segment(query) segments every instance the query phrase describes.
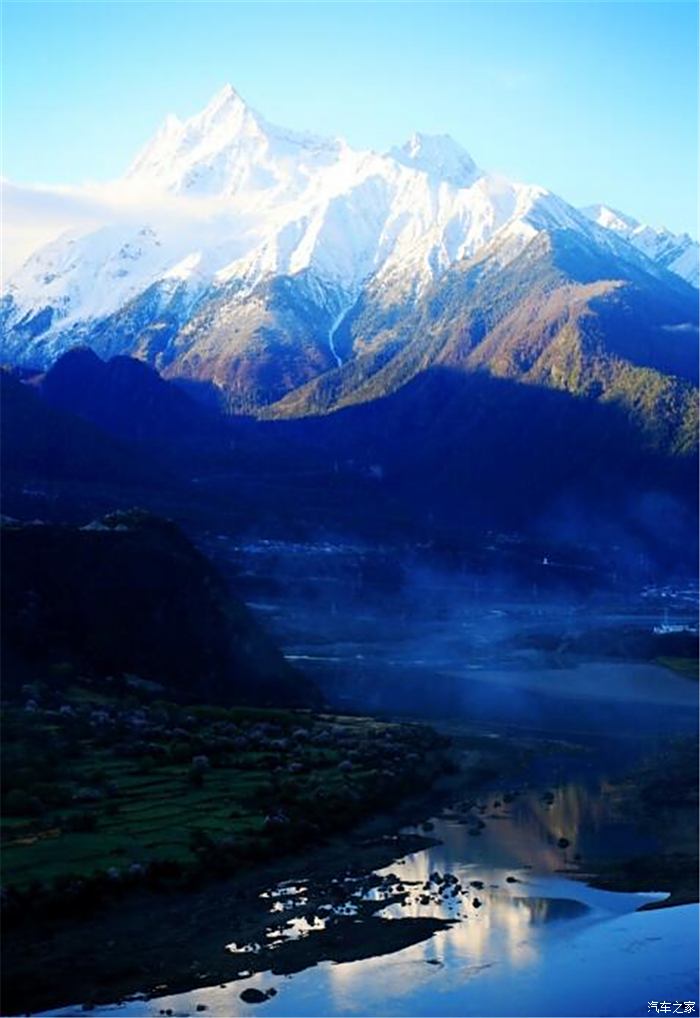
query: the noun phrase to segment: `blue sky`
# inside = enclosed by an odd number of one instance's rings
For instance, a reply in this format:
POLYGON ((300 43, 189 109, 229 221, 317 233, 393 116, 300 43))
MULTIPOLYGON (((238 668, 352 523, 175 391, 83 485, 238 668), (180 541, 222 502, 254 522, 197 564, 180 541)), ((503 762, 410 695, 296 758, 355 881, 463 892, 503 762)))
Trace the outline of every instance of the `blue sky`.
POLYGON ((697 233, 697 7, 695 2, 615 2, 325 3, 89 2, 5 2, 3 14, 3 174, 16 182, 73 183, 117 177, 168 112, 189 116, 227 81, 270 120, 292 127, 345 136, 351 144, 383 150, 416 130, 451 133, 486 168, 549 187, 577 205, 601 200, 657 225, 697 233))

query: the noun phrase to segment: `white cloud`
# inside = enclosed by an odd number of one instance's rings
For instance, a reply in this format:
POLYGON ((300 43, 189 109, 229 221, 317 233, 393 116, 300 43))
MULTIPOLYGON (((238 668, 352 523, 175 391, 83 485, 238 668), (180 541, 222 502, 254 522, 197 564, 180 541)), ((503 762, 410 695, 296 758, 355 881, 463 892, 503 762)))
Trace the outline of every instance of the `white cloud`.
POLYGON ((218 217, 226 207, 221 199, 193 199, 149 191, 129 182, 119 182, 71 187, 17 184, 4 179, 0 183, 2 230, 2 276, 5 281, 39 248, 67 231, 87 232, 104 225, 117 224, 141 226, 146 223, 162 223, 171 229, 196 224, 200 226, 218 217))
POLYGON ((87 230, 105 221, 106 211, 104 203, 77 189, 19 185, 3 180, 0 185, 2 202, 2 268, 4 277, 11 275, 37 248, 54 239, 68 229, 83 228, 87 230))

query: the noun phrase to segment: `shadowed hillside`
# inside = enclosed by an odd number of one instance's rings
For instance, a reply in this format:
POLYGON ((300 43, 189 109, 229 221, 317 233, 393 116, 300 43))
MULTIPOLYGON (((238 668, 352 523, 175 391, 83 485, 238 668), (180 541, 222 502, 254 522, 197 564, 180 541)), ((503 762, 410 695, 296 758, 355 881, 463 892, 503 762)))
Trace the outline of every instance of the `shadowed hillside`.
POLYGON ((259 628, 244 605, 231 595, 219 574, 174 525, 136 510, 128 513, 115 513, 85 527, 8 524, 3 529, 3 633, 6 650, 5 685, 8 691, 28 676, 44 675, 47 669, 70 675, 117 676, 127 672, 161 684, 168 695, 190 700, 308 705, 319 700, 314 686, 287 664, 279 650, 259 628))

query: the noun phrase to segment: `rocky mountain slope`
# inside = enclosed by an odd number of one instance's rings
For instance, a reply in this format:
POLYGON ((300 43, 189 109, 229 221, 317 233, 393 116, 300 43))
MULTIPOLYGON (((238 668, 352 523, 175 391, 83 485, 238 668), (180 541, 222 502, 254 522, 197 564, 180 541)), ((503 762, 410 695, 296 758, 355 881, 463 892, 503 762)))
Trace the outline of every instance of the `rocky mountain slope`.
MULTIPOLYGON (((173 378, 194 381, 234 410, 258 413, 308 384, 327 379, 367 347, 376 350, 407 335, 406 317, 414 318, 436 287, 449 286, 451 270, 476 263, 487 267, 497 291, 497 276, 543 236, 564 231, 575 237, 583 260, 606 262, 603 279, 628 281, 640 272, 659 295, 676 292, 679 280, 697 282, 697 244, 599 211, 578 210, 544 188, 512 182, 486 172, 451 138, 417 135, 385 154, 353 150, 344 141, 318 138, 271 125, 227 85, 201 113, 183 122, 171 116, 114 187, 123 201, 143 207, 142 221, 109 222, 87 233, 65 235, 36 253, 10 281, 2 302, 2 358, 12 363, 46 367, 76 343, 88 344, 104 359, 125 353, 139 357, 173 378)), ((297 405, 296 397, 275 409, 297 405)))
POLYGON ((454 265, 404 316, 383 318, 381 305, 367 298, 347 322, 342 341, 350 353, 345 364, 291 393, 268 411, 269 416, 284 417, 323 413, 387 396, 429 369, 439 368, 461 376, 476 372, 618 406, 645 433, 649 445, 669 453, 690 453, 696 446, 697 303, 692 290, 680 281, 662 287, 642 266, 626 265, 625 278, 619 278, 620 265, 582 240, 574 230, 543 231, 505 267, 500 267, 492 250, 454 265))

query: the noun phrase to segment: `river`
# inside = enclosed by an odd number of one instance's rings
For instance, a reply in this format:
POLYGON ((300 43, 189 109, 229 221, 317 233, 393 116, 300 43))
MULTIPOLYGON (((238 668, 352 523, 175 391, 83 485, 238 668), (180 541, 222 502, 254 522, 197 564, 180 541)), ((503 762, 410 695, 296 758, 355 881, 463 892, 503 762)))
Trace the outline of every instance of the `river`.
MULTIPOLYGON (((508 803, 490 804, 481 836, 472 837, 467 826, 454 817, 435 818, 433 834, 441 843, 402 859, 378 873, 394 875, 411 890, 407 902, 390 904, 379 914, 388 918, 430 916, 455 920, 455 924, 424 941, 390 955, 337 964, 324 961, 289 977, 264 973, 223 985, 148 1001, 136 1000, 94 1009, 91 1014, 132 1016, 195 1015, 198 1007, 215 1016, 251 1015, 305 1016, 328 1015, 623 1016, 647 1015, 649 1001, 697 1002, 698 905, 639 912, 640 906, 666 897, 650 888, 641 893, 619 893, 595 889, 563 872, 576 856, 594 855, 603 846, 608 856, 649 847, 632 827, 611 817, 599 768, 589 768, 585 779, 577 776, 545 793, 530 787, 508 803), (240 992, 252 987, 277 994, 259 1005, 243 1003, 240 992), (459 892, 433 884, 425 885, 436 872, 458 879, 459 892), (560 848, 562 836, 570 843, 560 848)), ((277 935, 284 926, 274 902, 286 899, 288 888, 276 888, 270 896, 271 932, 277 935)), ((68 1008, 45 1014, 71 1016, 81 1011, 68 1008)), ((382 896, 382 888, 368 893, 382 896)))
MULTIPOLYGON (((610 781, 671 736, 697 731, 697 685, 655 664, 542 655, 522 634, 634 624, 652 626, 658 619, 664 598, 633 598, 626 607, 485 598, 450 586, 449 597, 438 594, 433 576, 393 599, 384 617, 358 593, 352 608, 333 595, 333 549, 310 555, 274 550, 278 567, 287 577, 281 594, 250 597, 251 606, 274 628, 287 654, 317 677, 334 701, 356 710, 391 711, 461 723, 467 719, 496 741, 517 730, 536 738, 565 740, 568 751, 536 758, 512 791, 497 782, 483 791, 466 816, 464 802, 435 816, 427 828, 438 843, 398 860, 377 875, 395 880, 406 893, 401 901, 391 900, 377 915, 390 920, 428 916, 452 921, 429 938, 389 954, 338 963, 323 961, 290 975, 263 973, 191 992, 93 1008, 93 1015, 319 1016, 324 1015, 623 1016, 648 1015, 650 1002, 668 1002, 672 1011, 690 1001, 698 1006, 698 905, 638 910, 667 897, 652 885, 630 894, 599 890, 585 882, 585 860, 621 858, 655 850, 655 832, 641 831, 618 815, 610 781), (250 988, 276 992, 258 1004, 244 1003, 240 993, 250 988), (321 583, 311 582, 322 559, 321 583)), ((271 938, 306 936, 315 928, 299 920, 285 925, 285 900, 304 888, 269 888, 271 938)), ((355 897, 386 894, 382 884, 372 890, 347 888, 347 901, 333 909, 352 913, 355 897)), ((235 925, 222 921, 222 952, 236 936, 235 925)), ((693 619, 693 607, 671 599, 678 619, 693 619)), ((78 1007, 44 1013, 65 1016, 82 1013, 78 1007)))

